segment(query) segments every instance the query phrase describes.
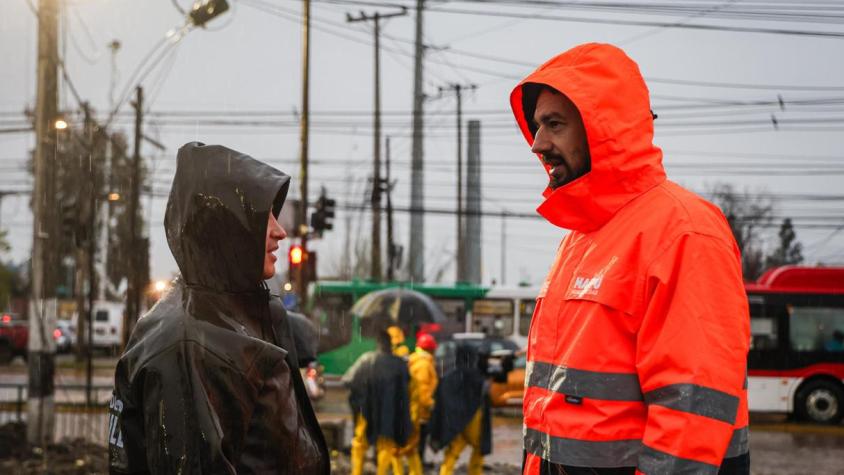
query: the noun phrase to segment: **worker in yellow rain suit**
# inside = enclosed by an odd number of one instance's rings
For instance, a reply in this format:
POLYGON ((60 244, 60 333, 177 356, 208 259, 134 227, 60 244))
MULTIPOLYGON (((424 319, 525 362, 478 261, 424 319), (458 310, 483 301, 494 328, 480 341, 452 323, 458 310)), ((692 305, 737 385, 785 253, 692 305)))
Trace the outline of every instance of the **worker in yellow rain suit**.
POLYGON ((394 355, 407 360, 408 356, 410 352, 405 343, 405 335, 399 326, 391 326, 386 329, 390 337, 392 352, 394 355))
POLYGON ((406 361, 392 354, 391 336, 385 331, 379 331, 376 336, 378 348, 361 356, 343 377, 343 381, 350 391, 349 400, 355 424, 351 450, 351 475, 361 475, 367 450, 372 445, 376 446, 377 475, 387 475, 399 446, 406 444, 412 431, 409 402, 409 374, 406 361))
POLYGON ((431 447, 435 450, 446 448, 443 462, 440 468, 440 475, 452 475, 460 454, 468 444, 473 448, 467 471, 468 475, 481 475, 483 467, 483 456, 491 453, 492 446, 490 416, 486 379, 482 366, 481 355, 469 344, 464 342, 458 344, 455 351, 455 366, 445 372, 437 387, 435 395, 435 403, 431 419, 431 447))
POLYGON ((410 354, 408 363, 410 372, 410 408, 413 431, 407 444, 400 448, 393 464, 394 475, 402 475, 404 471, 403 463, 406 458, 409 475, 423 475, 422 453, 424 449, 421 426, 429 421, 434 401, 433 397, 437 382, 437 377, 433 354, 432 353, 436 347, 436 340, 430 334, 421 334, 417 340, 415 351, 410 354))

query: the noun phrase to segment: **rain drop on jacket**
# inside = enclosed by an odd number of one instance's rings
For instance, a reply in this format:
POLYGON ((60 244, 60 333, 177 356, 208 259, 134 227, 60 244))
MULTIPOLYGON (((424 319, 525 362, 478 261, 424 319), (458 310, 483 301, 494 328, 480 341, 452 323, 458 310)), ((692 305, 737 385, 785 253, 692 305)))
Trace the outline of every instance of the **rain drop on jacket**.
POLYGON ((746 379, 746 360, 750 337, 748 308, 742 280, 739 252, 723 214, 715 206, 665 178, 661 150, 653 144, 653 124, 648 90, 636 64, 615 46, 587 43, 554 57, 522 81, 511 93, 511 106, 527 143, 533 144, 531 101, 523 101, 524 83, 543 84, 565 94, 579 109, 586 131, 591 157, 591 172, 554 190, 546 189, 538 212, 554 225, 572 230, 562 241, 537 300, 528 339, 524 417, 525 475, 538 475, 549 463, 572 467, 615 467, 647 474, 713 473, 743 457, 745 467, 748 450, 746 379))
POLYGON ((117 366, 109 429, 110 472, 117 473, 241 474, 258 473, 318 475, 330 473, 327 448, 302 382, 286 315, 278 298, 271 296, 262 280, 267 218, 271 211, 277 216, 287 194, 290 178, 272 167, 225 147, 190 143, 179 149, 176 174, 166 211, 165 226, 168 243, 182 274, 173 290, 140 319, 117 366))

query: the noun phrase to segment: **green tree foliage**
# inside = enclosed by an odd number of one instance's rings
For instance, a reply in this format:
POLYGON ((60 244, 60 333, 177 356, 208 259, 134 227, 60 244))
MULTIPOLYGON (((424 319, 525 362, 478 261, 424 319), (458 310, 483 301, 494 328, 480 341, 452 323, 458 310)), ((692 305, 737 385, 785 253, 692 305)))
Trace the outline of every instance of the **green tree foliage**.
POLYGON ((7 239, 8 231, 6 230, 0 229, 0 253, 4 253, 9 251, 11 248, 9 244, 7 239))

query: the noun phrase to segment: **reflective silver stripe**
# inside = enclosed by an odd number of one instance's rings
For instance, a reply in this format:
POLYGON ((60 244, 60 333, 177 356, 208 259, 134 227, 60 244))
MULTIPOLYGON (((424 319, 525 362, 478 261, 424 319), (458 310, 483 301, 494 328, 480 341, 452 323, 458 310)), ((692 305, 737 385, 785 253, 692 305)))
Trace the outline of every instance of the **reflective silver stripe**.
POLYGON ((589 371, 560 366, 538 361, 527 363, 527 386, 546 389, 563 394, 595 399, 622 401, 642 401, 643 399, 637 374, 633 373, 614 373, 589 371))
POLYGON ((743 428, 734 430, 732 437, 728 446, 725 458, 730 458, 743 455, 749 452, 749 431, 747 426, 743 428))
POLYGON ((638 469, 642 472, 648 475, 667 474, 692 474, 696 475, 705 474, 717 474, 719 467, 702 462, 692 460, 678 457, 654 449, 645 445, 642 450, 638 462, 638 469))
POLYGON ((641 441, 637 439, 609 441, 592 441, 555 437, 530 428, 525 428, 524 433, 525 450, 548 461, 559 464, 586 467, 615 467, 636 466, 642 447, 641 441))
POLYGON ((655 389, 644 394, 645 403, 649 405, 653 404, 663 406, 675 410, 711 418, 731 424, 735 422, 739 401, 738 397, 708 387, 692 384, 674 384, 655 389))

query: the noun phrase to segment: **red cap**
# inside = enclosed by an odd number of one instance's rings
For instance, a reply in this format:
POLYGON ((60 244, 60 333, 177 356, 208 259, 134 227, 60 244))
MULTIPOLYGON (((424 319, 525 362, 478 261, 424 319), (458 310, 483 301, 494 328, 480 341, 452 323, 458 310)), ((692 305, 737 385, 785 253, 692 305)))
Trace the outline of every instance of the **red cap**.
POLYGON ((437 343, 433 336, 429 334, 425 333, 418 336, 416 346, 421 348, 429 352, 435 351, 437 347, 437 343))

